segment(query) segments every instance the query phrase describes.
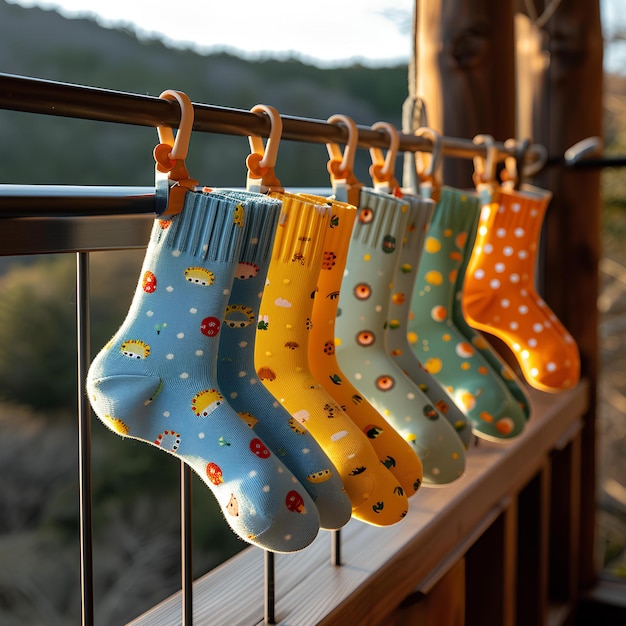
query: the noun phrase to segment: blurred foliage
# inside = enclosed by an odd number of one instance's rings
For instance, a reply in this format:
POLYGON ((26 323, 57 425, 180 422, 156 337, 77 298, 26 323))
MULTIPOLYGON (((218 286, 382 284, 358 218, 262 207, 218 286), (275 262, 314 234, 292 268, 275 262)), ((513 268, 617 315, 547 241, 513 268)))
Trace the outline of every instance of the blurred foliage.
MULTIPOLYGON (((620 157, 626 157, 626 76, 614 75, 605 76, 604 110, 604 137, 605 145, 603 153, 607 156, 620 157)), ((623 167, 607 167, 602 172, 602 191, 606 210, 610 212, 616 210, 626 210, 626 178, 623 167)), ((610 224, 616 220, 609 220, 604 223, 610 228, 614 228, 615 224, 610 224)), ((614 233, 619 236, 624 233, 614 233)))
MULTIPOLYGON (((601 254, 599 271, 600 283, 598 306, 600 313, 598 330, 600 362, 596 432, 598 451, 598 501, 596 534, 597 554, 602 566, 601 577, 614 581, 626 579, 626 425, 624 421, 624 408, 626 401, 625 351, 626 341, 626 235, 626 168, 614 166, 604 168, 601 174, 603 200, 601 254)), ((604 75, 604 155, 626 160, 626 75, 604 75)))
MULTIPOLYGON (((4 626, 32 624, 73 625, 79 622, 79 521, 76 425, 72 420, 50 421, 48 412, 37 413, 27 407, 2 404, 0 408, 0 470, 3 480, 0 496, 0 623, 4 626)), ((139 442, 114 436, 98 421, 94 420, 92 439, 92 471, 94 578, 97 624, 122 624, 180 589, 180 523, 179 500, 180 462, 172 456, 139 442)), ((194 575, 199 576, 246 546, 232 533, 212 495, 198 479, 194 476, 193 505, 194 533, 194 575)))
MULTIPOLYGON (((325 119, 338 112, 351 116, 357 124, 369 125, 382 119, 401 126, 401 106, 407 94, 407 66, 372 69, 358 65, 325 70, 294 60, 263 60, 251 62, 224 53, 205 56, 189 50, 168 48, 156 40, 139 41, 125 29, 103 29, 89 19, 68 20, 52 12, 9 5, 0 0, 0 72, 156 96, 166 88, 185 91, 193 101, 247 110, 258 103, 272 104, 282 113, 299 117, 325 119)), ((154 128, 40 116, 12 111, 0 111, 0 135, 14 147, 0 156, 0 183, 36 183, 152 185, 154 166, 151 152, 158 139, 154 128)), ((203 184, 215 186, 245 185, 245 158, 249 150, 247 138, 194 133, 187 162, 191 174, 203 184)), ((328 186, 327 153, 323 144, 308 146, 285 141, 280 150, 276 173, 284 184, 295 186, 328 186)), ((357 161, 357 177, 367 180, 368 152, 360 149, 357 161)))
POLYGON ((76 361, 76 329, 73 297, 71 257, 58 257, 44 260, 26 267, 17 267, 0 279, 0 398, 21 404, 29 405, 38 410, 46 409, 56 412, 60 408, 69 408, 68 398, 75 404, 77 390, 76 361))

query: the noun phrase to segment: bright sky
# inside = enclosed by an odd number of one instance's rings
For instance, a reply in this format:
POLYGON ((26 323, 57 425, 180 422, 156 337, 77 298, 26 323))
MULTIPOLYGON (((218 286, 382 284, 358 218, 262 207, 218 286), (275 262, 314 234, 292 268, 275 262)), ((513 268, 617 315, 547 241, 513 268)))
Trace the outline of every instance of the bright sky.
MULTIPOLYGON (((248 0, 170 0, 166 2, 155 0, 6 0, 27 7, 55 8, 67 17, 92 16, 105 26, 132 26, 139 36, 158 37, 169 43, 196 47, 202 51, 226 49, 244 56, 271 53, 273 57, 290 56, 321 66, 329 66, 359 61, 368 65, 378 65, 409 61, 412 51, 412 22, 415 0, 248 0)), ((605 33, 609 35, 616 30, 626 31, 625 0, 600 0, 605 33)), ((605 53, 605 65, 609 71, 626 73, 626 42, 620 42, 608 47, 605 53)))
POLYGON ((217 47, 250 54, 262 52, 285 53, 321 65, 328 65, 356 60, 373 64, 408 61, 413 46, 411 32, 414 0, 313 0, 306 2, 294 0, 178 0, 163 2, 154 0, 7 0, 26 7, 55 8, 67 17, 93 15, 104 25, 132 24, 140 36, 157 34, 170 42, 187 43, 208 51, 217 47))

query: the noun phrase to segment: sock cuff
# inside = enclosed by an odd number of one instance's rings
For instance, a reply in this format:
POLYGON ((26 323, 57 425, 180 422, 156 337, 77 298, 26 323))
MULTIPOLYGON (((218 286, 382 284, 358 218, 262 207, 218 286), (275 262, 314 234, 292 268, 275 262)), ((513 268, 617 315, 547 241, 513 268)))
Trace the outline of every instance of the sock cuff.
POLYGON ((374 249, 381 248, 385 251, 392 252, 396 247, 396 238, 404 232, 408 215, 408 205, 406 201, 389 194, 385 194, 369 188, 365 188, 361 190, 358 212, 352 234, 352 240, 374 249))
POLYGON ((432 199, 426 199, 415 196, 405 195, 404 199, 408 204, 408 215, 406 232, 403 241, 403 249, 410 250, 421 251, 424 241, 425 233, 434 211, 435 204, 432 199))
POLYGON ((526 224, 532 221, 541 221, 546 211, 551 194, 543 195, 526 193, 521 191, 500 189, 494 195, 494 201, 498 208, 502 207, 501 215, 497 222, 509 225, 513 227, 526 224))
MULTIPOLYGON (((332 199, 325 200, 330 207, 331 211, 327 228, 324 234, 324 247, 325 251, 331 250, 337 257, 345 259, 350 241, 350 235, 352 231, 357 212, 357 208, 353 205, 332 199)), ((308 194, 298 194, 311 201, 322 200, 319 197, 308 194)))
POLYGON ((232 261, 238 259, 242 242, 242 232, 246 217, 246 209, 243 203, 234 198, 228 197, 218 193, 188 191, 185 196, 185 200, 182 211, 168 220, 157 219, 152 232, 151 243, 189 255, 197 257, 203 261, 232 261))
POLYGON ((431 223, 444 230, 449 228, 454 232, 463 231, 469 233, 475 228, 480 212, 480 199, 475 193, 449 187, 443 187, 431 223))
POLYGON ((216 189, 213 191, 239 200, 245 203, 246 218, 242 236, 242 246, 239 261, 259 266, 267 264, 270 258, 278 219, 282 205, 281 200, 260 193, 231 189, 216 189))
POLYGON ((287 262, 296 262, 306 269, 318 268, 323 246, 325 230, 328 226, 331 210, 330 202, 320 197, 320 202, 314 202, 294 194, 282 193, 274 197, 279 197, 282 201, 282 210, 278 219, 278 224, 271 258, 276 261, 287 262))

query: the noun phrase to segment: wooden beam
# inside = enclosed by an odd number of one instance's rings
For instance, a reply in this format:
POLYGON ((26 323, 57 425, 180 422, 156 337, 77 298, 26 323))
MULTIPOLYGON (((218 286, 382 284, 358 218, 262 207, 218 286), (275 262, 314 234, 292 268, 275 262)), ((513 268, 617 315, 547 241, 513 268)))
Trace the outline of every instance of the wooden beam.
MULTIPOLYGON (((544 239, 545 263, 544 298, 577 341, 581 353, 582 375, 590 381, 591 400, 582 435, 580 474, 581 514, 579 557, 580 561, 580 586, 589 587, 597 577, 594 562, 595 513, 595 410, 598 369, 598 348, 597 325, 598 263, 600 251, 600 175, 598 170, 569 170, 557 166, 539 179, 555 194, 546 217, 544 239)), ((534 140, 545 145, 552 156, 562 156, 567 148, 588 136, 602 136, 603 43, 601 29, 599 0, 572 0, 561 3, 546 26, 548 36, 546 40, 550 61, 545 77, 542 116, 537 122, 534 140)))
MULTIPOLYGON (((416 92, 409 95, 423 97, 427 107, 429 125, 444 135, 471 139, 480 133, 493 135, 497 140, 505 140, 515 135, 515 67, 513 33, 513 1, 469 0, 418 0, 416 4, 417 19, 415 28, 419 43, 416 61, 412 66, 417 75, 409 78, 409 84, 416 92)), ((444 180, 450 185, 464 187, 472 185, 472 162, 466 160, 446 159, 444 165, 444 180)))

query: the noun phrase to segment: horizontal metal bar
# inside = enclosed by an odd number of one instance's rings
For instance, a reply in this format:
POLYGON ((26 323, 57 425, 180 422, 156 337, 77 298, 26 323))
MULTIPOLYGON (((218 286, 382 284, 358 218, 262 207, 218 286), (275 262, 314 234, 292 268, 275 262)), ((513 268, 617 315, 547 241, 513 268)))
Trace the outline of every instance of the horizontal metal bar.
POLYGON ((614 156, 616 157, 606 156, 608 157, 586 158, 569 164, 563 157, 549 157, 546 162, 545 166, 548 167, 560 166, 569 169, 592 169, 617 168, 626 167, 626 156, 614 156))
POLYGON ((154 213, 144 215, 96 216, 84 217, 30 217, 0 220, 0 255, 5 256, 56 253, 132 249, 145 248, 148 242, 151 228, 154 221, 154 213))
MULTIPOLYGON (((147 244, 151 227, 156 214, 162 213, 163 194, 150 187, 81 187, 58 185, 0 185, 0 256, 133 249, 144 248, 147 244)), ((289 191, 327 195, 331 193, 331 188, 294 188, 289 191)))
MULTIPOLYGON (((161 126, 177 127, 180 120, 180 110, 177 102, 150 96, 83 86, 0 73, 0 108, 41 114, 156 127, 161 126)), ((244 110, 194 103, 194 131, 244 136, 254 135, 268 138, 271 128, 269 116, 244 110)), ((315 143, 346 143, 348 139, 347 127, 323 121, 281 114, 283 125, 282 139, 315 143)), ((441 147, 445 155, 463 158, 486 155, 486 146, 476 145, 469 139, 443 137, 441 147)), ((363 148, 376 147, 383 149, 389 146, 389 136, 383 131, 374 130, 370 127, 358 125, 359 136, 358 145, 363 148)), ((400 132, 399 150, 432 152, 432 146, 430 139, 400 132)), ((499 157, 515 156, 515 148, 496 141, 499 157)), ((526 153, 528 161, 535 161, 538 157, 532 144, 526 153)))
POLYGON ((123 215, 164 212, 167 205, 167 193, 160 194, 157 201, 156 187, 92 186, 40 185, 0 185, 0 218, 30 217, 106 215, 123 215))

